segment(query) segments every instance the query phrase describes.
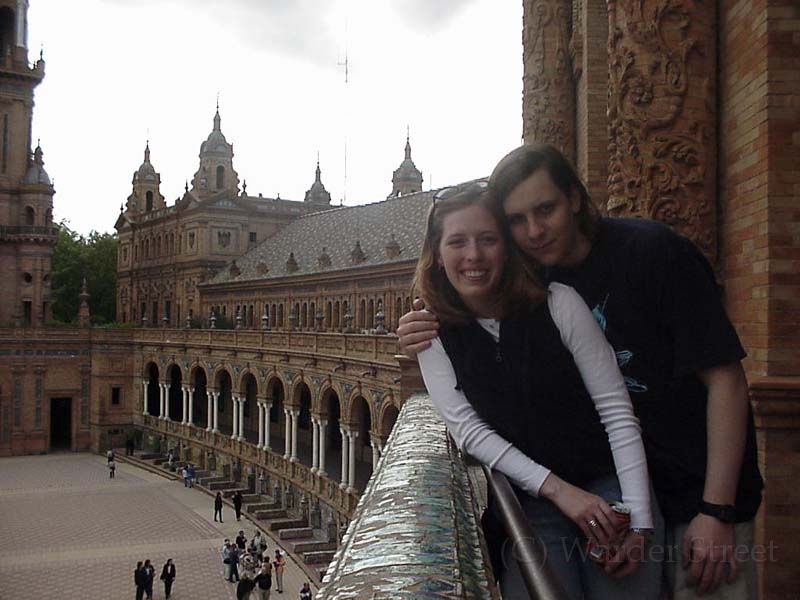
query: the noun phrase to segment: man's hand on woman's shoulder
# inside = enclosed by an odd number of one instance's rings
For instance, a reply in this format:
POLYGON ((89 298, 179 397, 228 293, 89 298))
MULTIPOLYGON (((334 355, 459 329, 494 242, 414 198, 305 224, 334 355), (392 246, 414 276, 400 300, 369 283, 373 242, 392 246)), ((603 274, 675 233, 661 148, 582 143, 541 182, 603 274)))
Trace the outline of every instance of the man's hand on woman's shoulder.
POLYGON ((437 336, 439 323, 435 315, 424 310, 424 303, 418 298, 413 301, 413 310, 403 315, 399 320, 399 324, 396 332, 399 339, 400 351, 410 358, 415 358, 418 353, 430 347, 431 341, 437 336))

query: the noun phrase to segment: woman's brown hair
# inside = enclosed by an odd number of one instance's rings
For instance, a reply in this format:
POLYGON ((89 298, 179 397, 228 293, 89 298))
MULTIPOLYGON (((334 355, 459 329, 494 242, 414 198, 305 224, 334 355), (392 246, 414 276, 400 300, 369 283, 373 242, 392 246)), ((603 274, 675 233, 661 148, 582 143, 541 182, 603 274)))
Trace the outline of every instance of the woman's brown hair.
POLYGON ((500 203, 493 199, 485 180, 440 190, 436 195, 428 214, 426 232, 412 285, 412 294, 422 298, 428 310, 436 314, 442 323, 461 324, 472 320, 476 317, 466 306, 438 263, 439 249, 442 240, 445 218, 450 214, 471 206, 481 206, 488 211, 497 224, 503 239, 507 257, 500 284, 502 317, 529 311, 546 298, 546 291, 533 267, 523 260, 510 235, 500 203))

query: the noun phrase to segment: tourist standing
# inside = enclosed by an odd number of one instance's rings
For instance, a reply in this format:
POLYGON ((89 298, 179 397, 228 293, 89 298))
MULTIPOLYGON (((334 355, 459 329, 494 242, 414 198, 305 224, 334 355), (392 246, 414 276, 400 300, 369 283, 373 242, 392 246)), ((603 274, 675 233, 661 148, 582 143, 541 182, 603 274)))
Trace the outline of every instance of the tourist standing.
POLYGON ((136 600, 143 600, 144 594, 144 590, 145 574, 142 561, 138 561, 136 568, 134 572, 134 581, 136 589, 136 600))
POLYGON ((176 568, 171 558, 170 557, 163 566, 160 578, 164 583, 165 593, 166 600, 170 598, 173 583, 176 577, 176 568))
POLYGON ((235 540, 236 545, 242 553, 246 548, 247 543, 247 539, 245 535, 243 530, 239 530, 238 534, 235 540))
POLYGON ((240 556, 240 552, 235 544, 231 544, 229 553, 230 563, 230 572, 229 581, 234 582, 234 577, 237 582, 240 578, 238 568, 240 556))
POLYGON ((276 586, 278 593, 283 593, 283 574, 285 566, 285 560, 279 549, 276 548, 273 561, 274 570, 275 574, 276 586))
POLYGON ((222 517, 222 513, 223 503, 221 493, 217 491, 214 501, 214 519, 215 523, 218 519, 221 524, 223 521, 222 517), (219 517, 219 519, 216 518, 219 517))
POLYGON ((243 501, 243 497, 241 491, 237 490, 233 497, 233 502, 236 514, 236 520, 239 521, 241 520, 241 512, 243 501))
POLYGON ((148 558, 145 562, 143 569, 144 575, 143 579, 144 589, 145 595, 147 600, 152 600, 153 596, 153 586, 155 569, 148 558))
POLYGON ((228 580, 230 580, 230 540, 226 538, 221 549, 221 553, 223 561, 223 577, 228 580))
POLYGON ((272 578, 272 566, 268 560, 263 562, 261 569, 257 576, 255 577, 254 581, 258 590, 259 596, 259 600, 269 600, 271 592, 272 578))
POLYGON ((299 598, 301 600, 313 600, 313 593, 308 582, 306 582, 300 591, 299 598))

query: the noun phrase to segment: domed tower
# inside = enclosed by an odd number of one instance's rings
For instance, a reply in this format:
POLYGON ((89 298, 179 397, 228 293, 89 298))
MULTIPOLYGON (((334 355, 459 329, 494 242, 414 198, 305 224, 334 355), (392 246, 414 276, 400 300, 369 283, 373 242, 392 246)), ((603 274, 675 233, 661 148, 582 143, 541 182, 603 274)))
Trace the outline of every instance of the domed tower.
POLYGON ((213 129, 206 141, 202 143, 199 155, 200 165, 192 180, 191 192, 198 198, 206 198, 217 194, 223 191, 228 191, 230 196, 238 195, 239 187, 238 174, 234 171, 232 161, 234 153, 232 144, 229 144, 221 131, 221 119, 217 105, 213 129))
POLYGON ((31 135, 35 89, 44 77, 45 63, 41 56, 32 66, 28 61, 27 34, 28 0, 0 0, 0 141, 0 257, 6 276, 0 291, 0 323, 18 326, 41 326, 51 318, 50 299, 50 280, 53 248, 58 238, 58 233, 52 222, 52 212, 54 189, 44 168, 43 153, 39 144, 33 151, 31 135))
POLYGON ((317 163, 315 180, 310 189, 305 192, 304 202, 310 204, 318 205, 326 208, 330 206, 331 198, 330 193, 325 188, 321 181, 321 172, 318 159, 317 163))
POLYGON ((142 214, 161 209, 166 206, 164 197, 160 194, 160 176, 150 162, 149 140, 144 151, 144 161, 134 173, 132 180, 132 193, 128 198, 126 204, 126 212, 132 215, 142 214))
POLYGON ((392 179, 393 187, 392 191, 387 198, 395 197, 422 191, 423 175, 416 167, 411 157, 410 135, 407 132, 407 139, 405 147, 405 158, 399 167, 394 171, 392 179))

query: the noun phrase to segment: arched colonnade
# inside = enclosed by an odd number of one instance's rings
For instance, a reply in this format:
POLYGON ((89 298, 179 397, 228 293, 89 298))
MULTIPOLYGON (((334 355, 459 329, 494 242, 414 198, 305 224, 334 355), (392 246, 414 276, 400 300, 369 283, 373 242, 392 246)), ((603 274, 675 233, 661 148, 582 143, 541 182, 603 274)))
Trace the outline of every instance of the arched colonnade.
POLYGON ((224 435, 282 456, 284 460, 301 462, 320 475, 338 479, 343 489, 362 490, 376 465, 399 412, 391 393, 366 392, 351 383, 313 377, 307 382, 302 374, 284 373, 276 369, 242 369, 229 365, 204 365, 198 362, 184 367, 174 361, 160 368, 155 360, 145 366, 142 381, 142 414, 224 435))

